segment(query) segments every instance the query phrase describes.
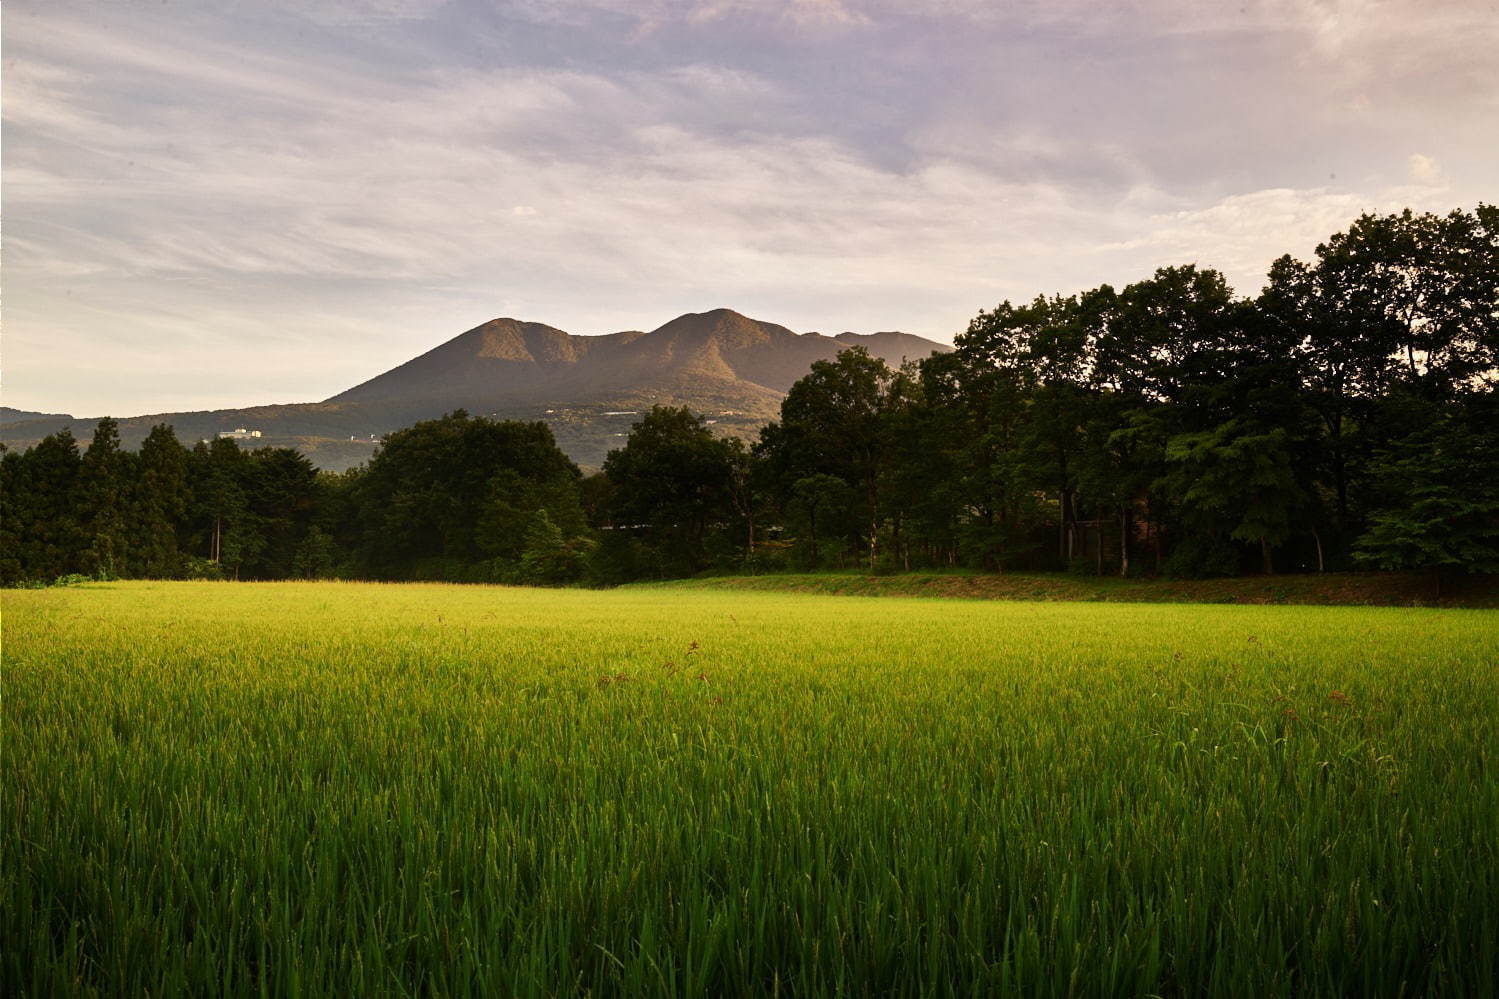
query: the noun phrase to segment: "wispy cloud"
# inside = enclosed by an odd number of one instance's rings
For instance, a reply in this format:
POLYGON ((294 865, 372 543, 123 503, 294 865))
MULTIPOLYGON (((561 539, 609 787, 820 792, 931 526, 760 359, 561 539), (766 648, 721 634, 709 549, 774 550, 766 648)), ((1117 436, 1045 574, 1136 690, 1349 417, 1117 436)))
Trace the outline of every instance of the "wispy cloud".
MULTIPOLYGON (((151 5, 118 9, 113 20, 36 4, 6 19, 6 404, 115 412, 324 397, 486 318, 507 313, 586 333, 652 326, 682 311, 725 304, 806 330, 901 328, 945 339, 998 299, 1131 280, 1186 259, 1222 268, 1242 291, 1254 291, 1270 259, 1287 250, 1303 254, 1362 210, 1454 207, 1490 194, 1499 173, 1470 122, 1493 108, 1492 75, 1467 48, 1487 36, 1463 4, 1433 4, 1435 23, 1467 30, 1444 70, 1397 61, 1393 80, 1366 69, 1367 55, 1385 44, 1368 23, 1406 24, 1407 5, 1293 2, 1249 6, 1240 16, 1156 0, 1088 16, 1090 5, 921 3, 555 3, 505 6, 499 19, 458 3, 337 3, 306 19, 292 7, 203 6, 190 17, 165 17, 151 5), (1471 89, 1452 98, 1454 75, 1471 89)), ((1417 25, 1414 47, 1440 44, 1417 25)))

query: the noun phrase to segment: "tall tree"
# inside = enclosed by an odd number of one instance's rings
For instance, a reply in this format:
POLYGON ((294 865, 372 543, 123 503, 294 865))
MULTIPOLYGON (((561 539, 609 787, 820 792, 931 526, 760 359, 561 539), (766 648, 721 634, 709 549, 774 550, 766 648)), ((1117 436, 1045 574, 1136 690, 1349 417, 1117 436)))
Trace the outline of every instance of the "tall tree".
POLYGON ((456 579, 487 579, 513 571, 517 567, 528 525, 536 510, 546 508, 552 521, 566 532, 587 532, 579 501, 579 470, 557 446, 549 427, 540 422, 497 421, 471 417, 462 410, 388 435, 378 454, 351 486, 359 527, 356 563, 362 572, 380 578, 434 577, 456 579))
POLYGON ((178 441, 169 425, 159 424, 152 428, 141 447, 138 464, 139 476, 135 497, 133 520, 129 534, 134 571, 150 578, 172 577, 180 571, 179 530, 187 515, 191 498, 188 479, 188 452, 178 441))
POLYGON ((79 525, 86 543, 85 558, 88 571, 108 576, 128 575, 131 568, 127 564, 127 505, 131 497, 133 456, 121 451, 117 422, 107 417, 99 421, 89 446, 81 459, 76 487, 79 525))
POLYGON ((1375 448, 1385 440, 1375 426, 1382 403, 1401 384, 1433 401, 1493 389, 1499 369, 1499 208, 1481 204, 1473 213, 1455 211, 1443 217, 1406 212, 1385 216, 1365 215, 1317 247, 1315 261, 1309 265, 1285 256, 1275 262, 1259 304, 1262 314, 1288 337, 1304 378, 1308 400, 1323 424, 1320 459, 1332 498, 1335 545, 1340 558, 1360 531, 1375 487, 1367 474, 1375 448))
POLYGON ((756 525, 762 502, 762 490, 752 452, 745 442, 737 438, 729 438, 724 441, 725 453, 728 468, 727 493, 732 508, 744 525, 744 557, 747 565, 753 563, 756 550, 756 525))
POLYGON ((787 509, 787 521, 797 533, 802 550, 803 563, 810 568, 819 568, 822 564, 823 553, 820 546, 820 538, 827 535, 847 521, 852 503, 852 491, 844 479, 823 472, 799 478, 792 486, 787 509))
POLYGON ((1439 596, 1444 579, 1463 572, 1499 573, 1499 395, 1491 392, 1460 410, 1438 410, 1409 421, 1410 431, 1380 451, 1372 472, 1379 498, 1367 532, 1358 540, 1356 556, 1362 564, 1387 569, 1424 569, 1431 573, 1439 596))
POLYGON ((643 527, 670 572, 691 572, 706 566, 708 559, 704 541, 710 524, 734 519, 734 446, 715 437, 702 417, 685 408, 655 406, 633 426, 624 448, 609 452, 603 467, 613 487, 610 511, 616 526, 643 527))
POLYGON ((26 539, 23 531, 28 519, 25 507, 29 498, 28 465, 26 457, 0 443, 0 586, 14 585, 26 579, 27 566, 25 556, 26 539))
POLYGON ((1233 294, 1221 272, 1187 265, 1157 269, 1153 277, 1127 286, 1107 311, 1106 321, 1101 323, 1093 344, 1096 382, 1107 387, 1157 400, 1178 401, 1193 381, 1212 373, 1212 361, 1227 335, 1237 314, 1233 294))
POLYGON ((76 481, 79 475, 80 457, 76 441, 68 429, 46 437, 26 453, 17 470, 16 481, 18 494, 15 506, 23 543, 24 580, 47 580, 84 568, 83 551, 86 546, 78 520, 76 481))
POLYGON ((1326 293, 1340 304, 1349 321, 1371 332, 1398 374, 1440 395, 1463 390, 1479 377, 1492 382, 1496 366, 1493 326, 1499 314, 1499 216, 1494 207, 1481 205, 1474 214, 1456 210, 1445 216, 1405 212, 1385 216, 1363 215, 1345 232, 1336 234, 1317 248, 1318 275, 1326 293))
POLYGON ((194 518, 197 528, 199 551, 222 570, 237 579, 244 564, 254 558, 264 546, 264 538, 259 532, 249 505, 248 487, 251 472, 248 458, 233 439, 218 438, 195 446, 188 461, 194 497, 194 518))
POLYGON ((809 373, 792 386, 781 406, 780 419, 762 433, 760 449, 778 472, 782 491, 811 474, 832 474, 842 479, 861 499, 864 542, 871 567, 877 558, 881 511, 879 489, 888 454, 888 439, 882 423, 893 373, 886 364, 860 347, 842 350, 834 360, 814 362, 809 373))
POLYGON ((248 452, 243 472, 246 504, 259 541, 252 556, 245 559, 244 572, 252 578, 286 578, 294 573, 294 561, 313 522, 320 495, 317 471, 309 459, 291 448, 261 448, 248 452))

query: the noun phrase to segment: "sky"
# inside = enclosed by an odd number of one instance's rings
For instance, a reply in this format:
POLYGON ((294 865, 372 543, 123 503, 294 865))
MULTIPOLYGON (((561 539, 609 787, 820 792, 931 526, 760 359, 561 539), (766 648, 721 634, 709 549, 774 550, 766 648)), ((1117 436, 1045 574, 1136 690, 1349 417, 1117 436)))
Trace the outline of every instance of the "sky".
POLYGON ((1140 279, 1169 264, 1218 267, 1241 294, 1255 294, 1271 261, 1286 251, 1303 258, 1364 211, 1469 209, 1499 199, 1499 0, 1090 0, 523 0, 483 3, 460 0, 10 0, 3 8, 3 229, 0 403, 20 409, 111 416, 323 399, 491 318, 508 316, 586 334, 653 328, 682 313, 726 307, 803 332, 902 330, 949 342, 981 308, 1140 279))

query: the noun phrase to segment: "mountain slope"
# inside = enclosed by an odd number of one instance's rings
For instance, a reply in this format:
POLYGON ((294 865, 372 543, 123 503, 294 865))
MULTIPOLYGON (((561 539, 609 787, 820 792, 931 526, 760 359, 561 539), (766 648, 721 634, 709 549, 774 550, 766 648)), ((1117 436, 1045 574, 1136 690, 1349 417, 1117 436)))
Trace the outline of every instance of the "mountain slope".
POLYGON ((407 401, 441 395, 455 401, 529 394, 539 380, 547 380, 554 372, 573 364, 587 348, 575 345, 578 338, 547 325, 498 318, 468 331, 403 364, 328 399, 327 403, 407 401))

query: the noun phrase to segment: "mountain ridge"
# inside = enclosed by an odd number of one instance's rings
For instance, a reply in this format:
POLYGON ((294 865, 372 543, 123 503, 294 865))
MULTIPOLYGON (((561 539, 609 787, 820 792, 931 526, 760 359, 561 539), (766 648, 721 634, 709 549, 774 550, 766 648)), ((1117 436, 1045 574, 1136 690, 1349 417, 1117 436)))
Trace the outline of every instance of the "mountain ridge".
MULTIPOLYGON (((262 431, 255 445, 296 446, 321 467, 338 471, 367 460, 383 434, 458 409, 496 418, 542 420, 550 424, 561 448, 583 467, 598 467, 608 450, 623 443, 633 416, 655 404, 688 406, 713 420, 719 431, 747 437, 776 415, 785 392, 819 360, 829 360, 848 347, 862 346, 892 365, 952 348, 918 336, 890 331, 868 334, 795 333, 789 328, 722 308, 679 316, 648 332, 628 330, 610 334, 579 336, 543 323, 500 317, 477 325, 404 362, 318 402, 152 414, 119 419, 123 444, 136 447, 155 423, 168 422, 187 443, 241 427, 262 431)), ((0 421, 0 440, 13 447, 26 446, 66 425, 85 443, 94 423, 65 415, 17 413, 18 419, 0 421)))
POLYGON ((797 334, 783 326, 752 319, 722 307, 705 313, 686 313, 649 332, 630 331, 594 336, 573 335, 552 326, 503 317, 481 324, 400 365, 324 400, 329 403, 405 400, 439 394, 480 406, 498 402, 539 401, 634 393, 695 378, 711 381, 746 382, 781 395, 818 360, 829 359, 845 348, 859 344, 894 365, 907 356, 922 356, 945 346, 908 334, 889 332, 864 335, 847 332, 831 338, 818 333, 797 334))

